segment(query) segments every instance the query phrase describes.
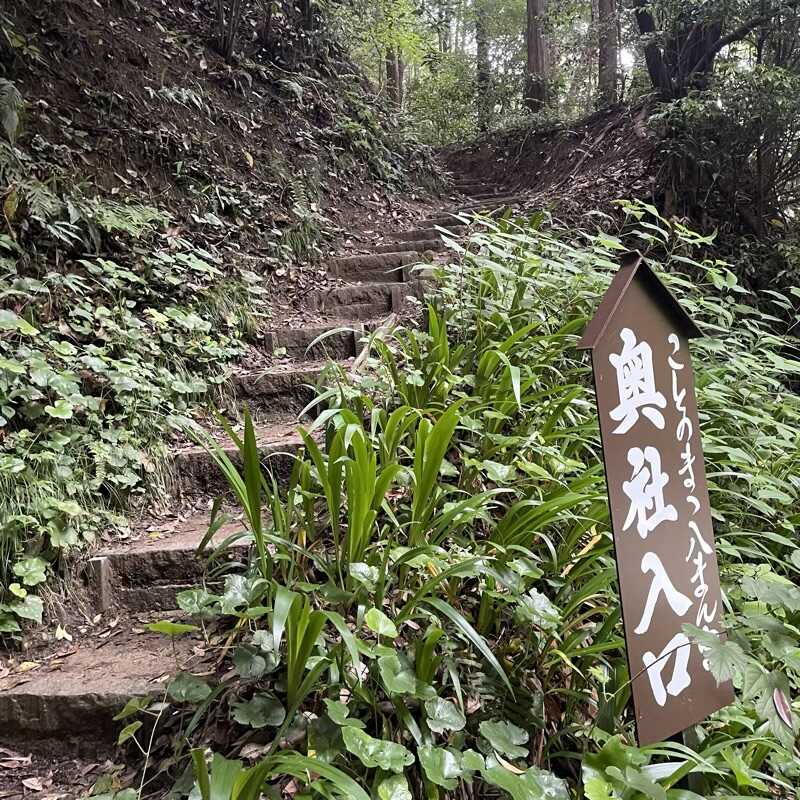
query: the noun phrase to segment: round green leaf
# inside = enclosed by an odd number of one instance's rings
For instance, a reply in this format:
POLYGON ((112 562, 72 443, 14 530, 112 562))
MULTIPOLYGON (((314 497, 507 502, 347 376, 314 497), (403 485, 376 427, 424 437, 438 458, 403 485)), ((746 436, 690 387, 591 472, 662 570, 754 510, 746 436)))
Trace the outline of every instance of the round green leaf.
POLYGON ((489 743, 492 748, 500 754, 504 754, 512 758, 522 758, 528 755, 528 748, 520 746, 528 742, 528 733, 522 729, 506 721, 485 721, 480 723, 479 729, 481 734, 489 743))
POLYGON ((324 700, 329 718, 337 725, 342 726, 351 726, 360 728, 364 728, 365 726, 362 720, 355 718, 350 718, 349 713, 350 709, 346 704, 329 699, 324 700))
POLYGON ((213 614, 211 607, 217 602, 219 598, 203 589, 197 588, 180 592, 177 596, 177 603, 179 608, 188 614, 197 617, 207 617, 213 614))
POLYGON ((342 732, 343 740, 349 752, 358 757, 364 766, 370 768, 378 768, 397 773, 401 773, 405 767, 414 763, 414 756, 402 745, 389 741, 373 738, 362 730, 352 727, 343 727, 342 732))
POLYGON ((27 557, 14 564, 13 570, 14 574, 22 579, 22 582, 27 586, 33 586, 46 581, 46 576, 47 562, 43 559, 39 557, 27 557))
POLYGON ((431 731, 438 733, 444 732, 445 730, 456 731, 462 730, 466 724, 466 720, 464 715, 458 707, 451 701, 437 697, 426 701, 425 706, 427 717, 427 724, 431 731))
POLYGON ((482 773, 482 777, 489 783, 506 791, 516 800, 570 800, 570 796, 565 782, 547 771, 532 767, 518 775, 499 765, 487 768, 482 773))
POLYGON ((452 790, 456 788, 459 778, 463 775, 459 755, 447 749, 435 747, 431 745, 426 745, 418 749, 418 757, 428 779, 432 782, 448 790, 452 790))
POLYGON ((424 699, 435 697, 435 692, 431 686, 417 679, 414 671, 406 659, 398 654, 382 656, 378 659, 378 665, 382 681, 386 690, 390 694, 401 695, 405 694, 424 699))
POLYGON ((365 615, 365 622, 368 627, 380 636, 385 636, 391 638, 396 638, 398 634, 397 628, 384 612, 377 608, 371 608, 365 615))
POLYGON ((393 775, 383 780, 378 786, 377 791, 379 800, 413 800, 413 796, 408 786, 406 779, 403 775, 393 775))
POLYGON ((189 673, 182 672, 178 674, 168 686, 168 693, 176 702, 199 703, 206 699, 211 693, 211 687, 201 679, 189 673))
POLYGON ((261 677, 267 670, 267 662, 265 657, 254 647, 250 645, 240 645, 234 650, 233 661, 235 667, 240 677, 247 679, 256 679, 261 677))
POLYGON ((27 595, 23 600, 10 606, 10 610, 20 618, 31 620, 40 625, 42 621, 43 605, 41 598, 33 595, 27 595))
POLYGON ((277 698, 269 694, 260 694, 248 701, 238 703, 233 706, 233 719, 241 725, 248 725, 254 728, 262 728, 268 726, 276 727, 282 724, 286 716, 286 712, 283 706, 277 698))
POLYGON ((31 336, 38 334, 38 330, 25 320, 10 310, 0 310, 0 330, 15 330, 24 335, 31 336))
POLYGON ((559 626, 561 617, 560 612, 545 595, 535 589, 531 589, 520 598, 520 603, 517 609, 517 615, 523 622, 531 624, 545 631, 553 631, 559 626))
POLYGON ((62 419, 70 419, 73 415, 72 406, 68 401, 61 399, 56 401, 54 405, 46 405, 44 409, 45 413, 52 417, 62 419))

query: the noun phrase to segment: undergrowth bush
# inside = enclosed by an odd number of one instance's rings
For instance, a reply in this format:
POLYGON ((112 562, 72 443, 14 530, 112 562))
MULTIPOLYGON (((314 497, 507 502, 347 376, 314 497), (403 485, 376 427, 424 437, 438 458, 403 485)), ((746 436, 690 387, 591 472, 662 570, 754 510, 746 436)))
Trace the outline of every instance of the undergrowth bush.
POLYGON ((724 234, 736 234, 729 246, 735 247, 737 276, 758 287, 780 286, 784 291, 798 283, 798 267, 793 245, 799 236, 797 218, 800 181, 800 76, 787 69, 762 65, 746 71, 730 64, 719 72, 710 88, 661 107, 649 120, 659 135, 662 160, 660 179, 667 188, 666 204, 677 213, 703 220, 707 230, 716 225, 724 234))
POLYGON ((163 233, 169 215, 153 207, 94 194, 73 185, 69 175, 16 142, 18 115, 5 143, 0 140, 0 193, 6 228, 0 235, 0 635, 19 633, 21 620, 41 621, 43 602, 36 594, 46 581, 49 567, 70 550, 90 541, 103 526, 124 525, 121 513, 136 497, 165 488, 168 479, 166 433, 185 428, 185 415, 209 392, 221 397, 226 365, 243 352, 243 337, 254 325, 249 309, 258 295, 258 275, 221 264, 219 257, 176 235, 163 233))
MULTIPOLYGON (((14 82, 0 77, 0 204, 4 225, 0 238, 0 638, 19 634, 21 620, 41 621, 43 604, 39 595, 53 563, 57 572, 68 552, 92 540, 101 529, 123 527, 130 503, 163 491, 169 484, 168 447, 173 430, 184 431, 191 410, 226 393, 226 372, 245 351, 245 339, 270 316, 264 278, 241 265, 254 263, 269 270, 292 261, 314 261, 336 227, 323 210, 326 195, 367 182, 397 187, 412 179, 437 182, 432 150, 416 142, 388 111, 372 104, 357 73, 333 74, 327 60, 301 74, 247 60, 243 64, 252 121, 276 109, 254 105, 265 101, 259 83, 268 82, 281 97, 281 113, 294 145, 282 140, 264 166, 244 149, 254 179, 237 183, 216 159, 202 126, 188 132, 179 153, 162 135, 150 161, 173 174, 170 188, 178 190, 180 210, 173 213, 132 199, 127 188, 101 192, 74 167, 86 156, 74 146, 78 131, 59 131, 71 115, 52 102, 26 105, 14 82), (191 137, 197 137, 193 158, 185 157, 191 137)), ((180 105, 213 118, 217 97, 207 84, 194 83, 151 92, 147 127, 165 108, 180 105)), ((24 66, 37 70, 41 60, 30 55, 24 66)))
MULTIPOLYGON (((633 720, 597 423, 587 361, 574 348, 627 244, 616 237, 545 228, 543 215, 521 224, 491 222, 465 246, 450 241, 451 259, 441 270, 424 329, 403 326, 372 342, 370 367, 359 379, 340 375, 319 399, 321 412, 305 435, 306 451, 283 490, 260 463, 251 423, 245 425, 241 472, 216 445, 208 444, 244 513, 245 524, 227 543, 249 537, 254 543, 250 564, 209 563, 209 583, 179 595, 179 603, 229 655, 223 681, 182 673, 166 691, 173 713, 155 742, 228 743, 213 759, 180 743, 163 767, 180 776, 173 794, 182 797, 196 778, 192 798, 253 798, 287 789, 305 796, 364 798, 478 797, 697 800, 703 797, 793 797, 798 780, 796 699, 782 717, 774 697, 792 698, 800 685, 800 599, 796 529, 800 519, 800 400, 785 384, 800 372, 796 339, 777 329, 797 308, 774 292, 775 316, 754 310, 726 264, 692 256, 709 241, 658 217, 651 208, 630 205, 632 236, 658 244, 662 275, 709 337, 693 344, 705 451, 728 619, 728 640, 703 640, 716 678, 733 677, 738 700, 696 727, 697 749, 672 741, 638 749, 633 743, 633 720), (686 265, 708 276, 700 288, 680 275, 686 265)), ((120 718, 164 711, 145 700, 131 702, 120 718)), ((225 515, 215 515, 210 532, 219 529, 225 515)))

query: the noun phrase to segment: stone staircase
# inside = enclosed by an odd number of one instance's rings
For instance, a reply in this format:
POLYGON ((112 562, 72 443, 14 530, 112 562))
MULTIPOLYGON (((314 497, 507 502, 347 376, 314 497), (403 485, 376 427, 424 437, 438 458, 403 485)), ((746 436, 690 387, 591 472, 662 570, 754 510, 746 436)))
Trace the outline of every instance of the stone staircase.
MULTIPOLYGON (((147 619, 162 619, 176 608, 176 593, 196 585, 203 577, 203 564, 196 552, 208 529, 208 511, 198 509, 160 527, 158 520, 133 541, 108 545, 94 554, 87 567, 87 590, 98 615, 75 640, 54 651, 32 656, 24 671, 18 666, 27 656, 14 655, 14 666, 5 676, 0 668, 0 745, 16 751, 47 752, 63 758, 75 758, 109 749, 120 726, 111 719, 131 696, 162 696, 171 675, 205 655, 205 643, 201 638, 183 637, 172 640, 145 630, 147 619)), ((306 301, 325 321, 309 327, 286 327, 266 332, 260 344, 264 351, 285 353, 282 363, 264 370, 248 370, 245 364, 232 380, 238 402, 263 409, 257 417, 257 439, 263 457, 278 474, 287 474, 302 442, 297 430, 299 412, 306 406, 329 358, 346 367, 359 354, 361 335, 381 324, 389 314, 403 310, 408 295, 422 296, 424 273, 410 268, 444 249, 439 226, 458 236, 467 226, 452 214, 499 213, 525 198, 493 189, 476 180, 466 178, 456 181, 453 209, 420 221, 417 227, 393 234, 369 247, 369 251, 331 259, 327 270, 345 283, 335 288, 310 292, 306 301)), ((175 496, 205 495, 225 488, 216 467, 204 448, 187 444, 174 451, 175 496)), ((233 521, 217 531, 209 548, 245 527, 233 521)), ((245 549, 234 546, 229 552, 230 558, 246 559, 245 549)), ((220 436, 228 455, 236 459, 235 447, 220 436)))

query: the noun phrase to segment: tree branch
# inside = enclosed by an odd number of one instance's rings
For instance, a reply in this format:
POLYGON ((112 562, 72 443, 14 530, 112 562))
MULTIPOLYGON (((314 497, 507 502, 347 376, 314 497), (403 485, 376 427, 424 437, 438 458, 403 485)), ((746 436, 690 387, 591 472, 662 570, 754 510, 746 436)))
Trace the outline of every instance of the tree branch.
POLYGON ((757 28, 767 24, 778 14, 785 10, 800 7, 800 0, 788 0, 770 13, 760 15, 742 24, 724 36, 717 39, 699 61, 687 76, 687 80, 702 69, 707 64, 712 61, 723 48, 735 42, 743 40, 751 32, 757 28))

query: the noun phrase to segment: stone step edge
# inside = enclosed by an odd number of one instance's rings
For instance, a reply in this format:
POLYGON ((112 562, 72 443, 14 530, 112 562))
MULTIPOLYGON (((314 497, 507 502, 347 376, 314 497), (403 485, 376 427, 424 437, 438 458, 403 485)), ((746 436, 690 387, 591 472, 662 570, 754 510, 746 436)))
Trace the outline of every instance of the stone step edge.
POLYGON ((370 303, 358 303, 365 297, 381 298, 384 304, 383 310, 394 312, 402 310, 405 305, 405 298, 409 295, 418 295, 424 288, 424 282, 415 276, 419 275, 420 270, 415 270, 413 266, 403 267, 403 281, 391 282, 362 282, 311 292, 307 298, 310 308, 317 310, 324 310, 330 304, 343 308, 354 305, 370 303))

